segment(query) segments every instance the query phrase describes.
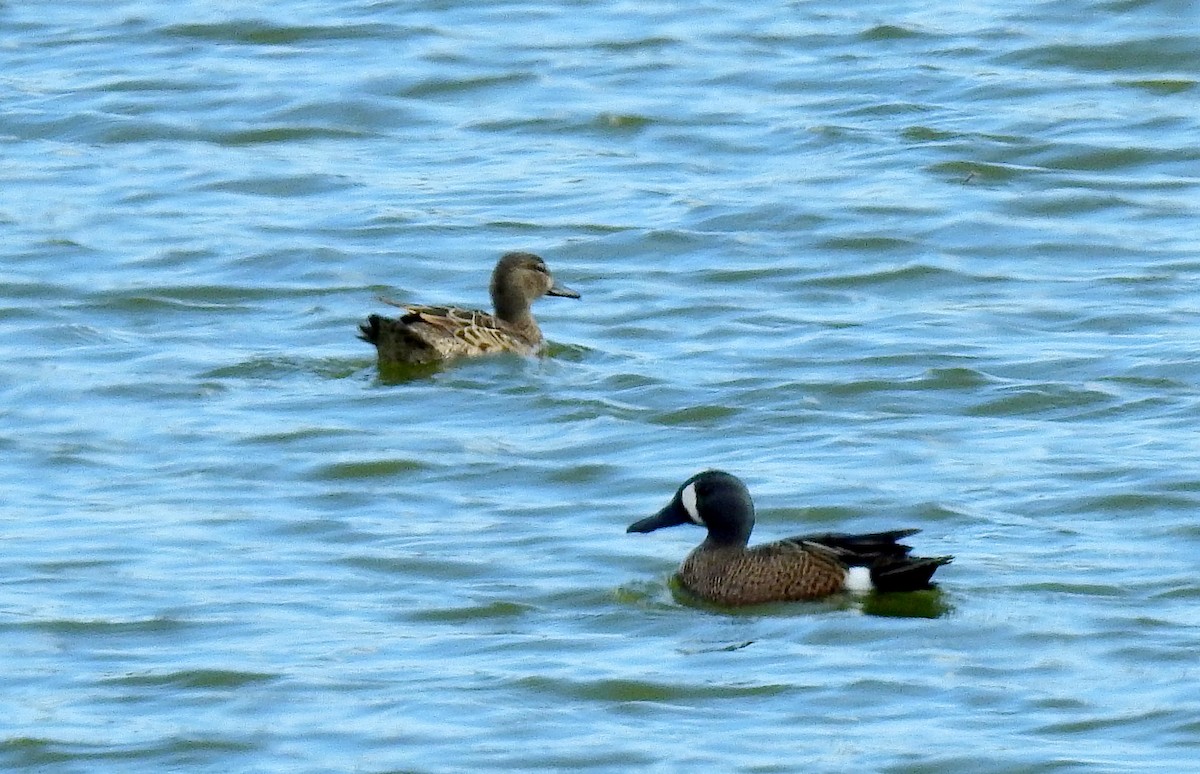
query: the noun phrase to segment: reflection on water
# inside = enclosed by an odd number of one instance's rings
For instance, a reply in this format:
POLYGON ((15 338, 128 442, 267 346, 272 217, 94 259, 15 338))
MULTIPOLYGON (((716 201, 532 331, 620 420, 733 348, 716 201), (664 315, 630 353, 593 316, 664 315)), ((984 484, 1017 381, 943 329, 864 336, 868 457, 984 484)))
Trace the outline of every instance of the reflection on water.
POLYGON ((684 587, 676 575, 671 575, 666 584, 673 599, 680 604, 713 613, 737 616, 797 616, 818 615, 832 611, 852 611, 877 616, 903 618, 936 618, 952 613, 953 609, 941 587, 920 591, 897 593, 839 594, 814 601, 770 603, 735 607, 723 606, 699 597, 684 587))

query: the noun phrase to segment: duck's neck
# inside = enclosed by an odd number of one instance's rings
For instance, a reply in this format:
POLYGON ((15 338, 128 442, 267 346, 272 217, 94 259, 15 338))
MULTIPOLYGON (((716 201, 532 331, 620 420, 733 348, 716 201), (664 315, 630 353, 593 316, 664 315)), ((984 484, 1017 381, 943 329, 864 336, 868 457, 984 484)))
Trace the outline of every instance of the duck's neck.
POLYGON ((541 333, 535 321, 527 304, 497 296, 493 299, 496 317, 502 320, 515 329, 521 334, 532 341, 537 341, 541 339, 541 333))
POLYGON ((741 492, 728 492, 710 498, 710 503, 716 513, 724 514, 724 518, 707 519, 708 540, 717 544, 738 547, 746 547, 755 523, 753 505, 741 492))
POLYGON ((714 528, 710 525, 706 542, 710 547, 745 548, 748 544, 752 526, 752 522, 750 525, 733 525, 714 528))

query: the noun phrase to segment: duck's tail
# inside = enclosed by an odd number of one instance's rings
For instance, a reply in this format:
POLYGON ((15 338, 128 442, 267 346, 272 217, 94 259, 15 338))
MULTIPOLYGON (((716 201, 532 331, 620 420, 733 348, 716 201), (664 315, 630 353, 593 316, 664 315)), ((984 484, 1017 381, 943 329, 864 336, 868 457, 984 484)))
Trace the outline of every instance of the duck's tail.
POLYGON ((359 333, 358 338, 369 343, 377 346, 379 342, 381 329, 383 318, 379 315, 375 314, 371 314, 364 323, 359 324, 359 333))
POLYGON ((930 557, 909 557, 889 562, 885 561, 870 567, 871 580, 877 592, 903 592, 927 589, 932 587, 931 578, 939 567, 952 562, 953 556, 930 557))
POLYGON ((378 361, 380 365, 403 364, 414 365, 438 362, 439 354, 411 324, 416 317, 411 315, 395 318, 372 314, 359 327, 359 338, 377 347, 378 361))
POLYGON ((899 592, 932 588, 931 580, 938 567, 951 563, 953 556, 927 558, 910 556, 911 547, 898 541, 917 533, 920 529, 904 529, 876 533, 856 534, 837 533, 808 536, 792 539, 816 546, 832 554, 847 567, 869 569, 870 588, 882 592, 899 592))

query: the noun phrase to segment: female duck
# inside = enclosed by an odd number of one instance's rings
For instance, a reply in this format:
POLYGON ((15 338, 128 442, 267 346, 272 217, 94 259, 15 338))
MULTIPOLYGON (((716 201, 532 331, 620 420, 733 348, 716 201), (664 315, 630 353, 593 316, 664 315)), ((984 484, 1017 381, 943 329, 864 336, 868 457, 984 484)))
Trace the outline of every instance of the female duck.
POLYGON ((498 261, 491 278, 490 292, 495 314, 455 307, 413 305, 382 299, 405 310, 405 314, 397 318, 388 318, 372 314, 360 327, 360 338, 376 346, 380 365, 431 363, 463 356, 473 356, 503 352, 531 355, 539 353, 543 344, 542 334, 530 311, 531 302, 544 295, 579 298, 580 294, 555 282, 541 257, 526 252, 509 252, 498 261))
POLYGON ((908 591, 931 588, 930 580, 937 568, 951 562, 952 556, 925 558, 908 556, 911 548, 896 541, 920 531, 912 529, 866 534, 831 534, 800 536, 747 548, 754 521, 754 507, 746 486, 736 476, 720 471, 705 471, 686 480, 663 510, 630 526, 627 531, 642 533, 687 523, 705 527, 709 533, 705 541, 688 555, 677 573, 684 587, 700 597, 722 605, 743 605, 782 601, 811 600, 844 591, 908 591))

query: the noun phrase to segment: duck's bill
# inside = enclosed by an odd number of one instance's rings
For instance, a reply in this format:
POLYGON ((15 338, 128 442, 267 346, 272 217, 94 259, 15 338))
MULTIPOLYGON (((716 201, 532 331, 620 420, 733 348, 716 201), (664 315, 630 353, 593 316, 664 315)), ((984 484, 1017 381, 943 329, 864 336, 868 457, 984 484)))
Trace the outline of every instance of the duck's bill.
POLYGON ((680 525, 689 522, 686 512, 674 501, 654 515, 636 522, 627 528, 627 533, 647 533, 662 528, 680 525))
POLYGON ((560 284, 556 282, 547 292, 547 295, 579 299, 582 296, 576 291, 560 284))

